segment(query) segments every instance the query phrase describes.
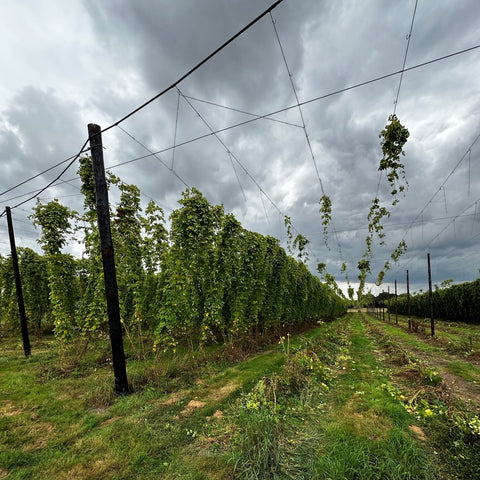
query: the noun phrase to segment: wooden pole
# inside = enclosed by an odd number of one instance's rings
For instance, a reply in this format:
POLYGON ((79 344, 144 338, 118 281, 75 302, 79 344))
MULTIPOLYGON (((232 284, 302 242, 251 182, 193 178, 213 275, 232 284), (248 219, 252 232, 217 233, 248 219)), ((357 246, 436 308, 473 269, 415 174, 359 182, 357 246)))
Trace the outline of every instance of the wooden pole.
POLYGON ((434 321, 433 302, 432 281, 431 274, 430 253, 427 254, 428 271, 429 293, 430 314, 431 326, 431 336, 434 337, 435 333, 435 323, 434 321))
POLYGON ((104 277, 110 337, 112 352, 112 358, 115 380, 115 391, 117 395, 126 395, 128 391, 128 385, 120 314, 113 245, 111 236, 110 217, 108 195, 104 166, 101 132, 101 128, 94 124, 88 124, 88 131, 91 149, 96 192, 96 201, 98 222, 101 244, 104 277))
POLYGON ((389 323, 391 321, 390 310, 390 286, 388 286, 388 319, 389 323))
MULTIPOLYGON (((382 319, 385 323, 385 300, 383 300, 382 307, 382 319)), ((381 292, 384 293, 384 291, 381 292)))
POLYGON ((29 338, 26 316, 24 302, 21 280, 18 263, 18 259, 14 233, 10 207, 6 207, 6 212, 9 235, 11 249, 11 253, 14 273, 16 290, 22 336, 24 352, 26 357, 31 356, 31 348, 29 338))
POLYGON ((406 270, 407 284, 407 307, 408 323, 408 327, 410 331, 412 325, 411 325, 410 306, 410 298, 409 279, 409 272, 410 271, 406 270))
POLYGON ((395 280, 395 319, 397 326, 398 324, 398 310, 397 293, 397 280, 395 280))

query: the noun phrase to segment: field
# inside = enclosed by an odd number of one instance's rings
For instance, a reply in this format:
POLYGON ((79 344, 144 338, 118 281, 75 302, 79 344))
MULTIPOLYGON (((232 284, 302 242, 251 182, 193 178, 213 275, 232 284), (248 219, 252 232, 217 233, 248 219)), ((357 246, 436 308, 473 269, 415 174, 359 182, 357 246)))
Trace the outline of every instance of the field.
POLYGON ((107 341, 95 345, 75 367, 67 366, 54 338, 46 336, 32 340, 33 357, 25 359, 19 339, 0 339, 0 479, 177 479, 269 479, 480 479, 480 326, 439 322, 434 340, 420 328, 418 333, 407 332, 405 316, 387 323, 361 312, 354 312, 301 334, 284 336, 254 352, 230 347, 216 347, 198 352, 180 351, 141 358, 127 344, 129 380, 133 393, 115 399, 107 341))

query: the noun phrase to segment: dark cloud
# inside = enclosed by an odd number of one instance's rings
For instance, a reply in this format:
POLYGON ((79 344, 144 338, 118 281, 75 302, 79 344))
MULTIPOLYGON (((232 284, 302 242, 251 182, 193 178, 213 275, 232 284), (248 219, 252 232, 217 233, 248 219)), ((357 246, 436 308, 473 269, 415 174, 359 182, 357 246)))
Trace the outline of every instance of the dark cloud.
MULTIPOLYGON (((104 134, 105 162, 124 180, 139 185, 147 202, 151 196, 168 210, 176 207, 185 184, 171 172, 172 167, 186 184, 200 188, 212 203, 221 203, 249 228, 285 240, 282 213, 290 216, 297 231, 309 236, 312 271, 317 260, 326 262, 331 272, 339 277, 340 264, 346 260, 351 281, 357 280, 356 264, 364 252, 368 209, 377 191, 383 206, 390 206, 389 185, 377 170, 381 154, 379 134, 393 111, 400 75, 304 105, 302 112, 314 156, 313 161, 302 128, 262 119, 220 132, 217 139, 211 132, 250 120, 253 116, 190 99, 191 106, 174 89, 125 122, 104 134), (332 198, 334 226, 329 227, 328 249, 324 243, 318 203, 322 193, 314 161, 326 194, 332 198), (115 165, 161 150, 158 155, 117 167, 115 165), (343 254, 338 252, 337 237, 343 254)), ((55 61, 45 63, 45 75, 37 68, 17 84, 30 86, 13 92, 2 105, 1 155, 4 172, 0 182, 4 189, 76 152, 86 138, 86 123, 93 122, 108 126, 176 80, 270 5, 270 0, 141 1, 85 0, 75 16, 54 19, 59 48, 44 53, 55 61), (64 43, 59 33, 77 25, 82 19, 82 33, 75 44, 70 34, 64 43), (78 59, 78 69, 73 72, 74 59, 78 59)), ((372 281, 403 237, 410 248, 398 266, 393 266, 386 278, 390 286, 397 277, 403 289, 406 267, 417 290, 425 281, 426 250, 431 251, 437 284, 448 277, 462 282, 477 277, 480 261, 476 248, 480 232, 480 210, 475 203, 480 196, 479 141, 465 157, 465 153, 480 131, 478 81, 480 53, 475 51, 405 73, 396 111, 410 132, 404 160, 409 189, 385 223, 386 245, 375 244, 372 281), (462 213, 450 226, 452 218, 462 213)), ((306 101, 401 69, 415 1, 388 4, 379 0, 331 2, 284 2, 272 13, 300 101, 306 101)), ((269 15, 178 86, 182 94, 261 115, 295 105, 295 97, 269 15)), ((478 41, 477 19, 480 8, 476 0, 454 2, 419 2, 408 54, 407 67, 472 46, 478 41)), ((42 36, 24 39, 25 52, 17 50, 15 71, 28 71, 28 48, 42 52, 42 36)), ((274 115, 277 120, 302 125, 298 108, 274 115)), ((78 181, 55 188, 48 195, 77 195, 78 181)), ((54 171, 25 186, 19 193, 43 186, 54 176, 54 171)), ((82 198, 64 197, 67 204, 78 209, 82 198)))

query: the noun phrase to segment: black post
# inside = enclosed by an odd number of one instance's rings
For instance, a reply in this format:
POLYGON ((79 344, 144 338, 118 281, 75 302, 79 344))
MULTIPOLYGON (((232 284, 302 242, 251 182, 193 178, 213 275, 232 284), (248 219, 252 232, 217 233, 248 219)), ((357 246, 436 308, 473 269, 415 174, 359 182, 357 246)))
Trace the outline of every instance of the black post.
POLYGON ((435 333, 434 313, 433 312, 433 303, 432 282, 431 274, 430 257, 430 253, 427 254, 428 270, 429 294, 430 313, 431 327, 431 336, 434 337, 435 333))
MULTIPOLYGON (((382 307, 382 319, 384 323, 385 321, 385 300, 383 300, 382 307)), ((381 292, 384 293, 384 291, 381 292)))
POLYGON ((390 313, 390 286, 388 286, 388 318, 389 324, 391 320, 390 313))
POLYGON ((410 307, 410 299, 409 280, 409 272, 407 269, 406 273, 407 281, 407 307, 408 323, 408 327, 410 331, 412 324, 411 326, 410 307))
POLYGON ((91 149, 96 192, 96 201, 98 222, 101 244, 104 277, 112 354, 112 358, 115 380, 115 392, 119 395, 126 395, 128 391, 128 385, 120 315, 117 283, 114 256, 114 251, 111 237, 110 218, 108 194, 105 176, 101 132, 101 128, 94 124, 88 124, 88 131, 91 149))
POLYGON ((29 339, 27 323, 21 281, 19 270, 17 253, 10 207, 6 207, 6 212, 9 235, 11 249, 11 253, 14 273, 18 305, 24 352, 26 357, 31 356, 31 348, 29 339))
POLYGON ((395 319, 397 326, 398 324, 398 310, 397 293, 397 280, 395 280, 395 319))

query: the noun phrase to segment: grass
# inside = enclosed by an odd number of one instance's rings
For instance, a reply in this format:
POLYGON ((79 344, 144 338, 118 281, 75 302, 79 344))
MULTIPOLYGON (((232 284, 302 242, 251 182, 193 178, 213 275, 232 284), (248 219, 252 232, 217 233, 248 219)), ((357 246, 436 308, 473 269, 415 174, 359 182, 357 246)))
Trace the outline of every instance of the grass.
POLYGON ((281 372, 274 379, 266 378, 237 406, 233 428, 235 432, 233 454, 238 478, 245 479, 265 478, 332 479, 433 479, 425 449, 415 438, 409 426, 413 420, 400 403, 392 398, 383 387, 388 378, 372 352, 372 346, 366 337, 359 316, 354 316, 348 326, 349 349, 343 335, 335 331, 340 325, 332 325, 320 342, 309 351, 310 358, 314 357, 312 370, 325 349, 335 352, 334 356, 326 355, 333 373, 326 381, 328 388, 318 388, 318 383, 305 382, 303 390, 280 389, 281 382, 292 385, 291 372, 281 372), (273 383, 277 385, 275 402, 267 386, 273 383), (335 343, 335 334, 343 341, 335 343), (341 344, 343 348, 335 349, 335 344, 341 344), (318 355, 312 356, 317 348, 318 355))
MULTIPOLYGON (((480 439, 480 418, 473 408, 476 404, 471 401, 470 396, 474 390, 468 389, 465 384, 460 390, 462 379, 475 382, 480 372, 477 367, 464 360, 445 361, 445 352, 450 350, 447 345, 441 344, 428 351, 429 355, 421 362, 416 355, 426 350, 414 349, 418 341, 422 341, 422 337, 416 335, 412 343, 404 339, 404 331, 399 335, 388 326, 371 318, 368 323, 371 331, 375 336, 385 360, 389 366, 395 385, 389 385, 389 391, 392 397, 402 401, 407 409, 415 416, 428 444, 437 478, 456 479, 466 479, 477 478, 480 470, 480 456, 478 452, 478 446, 480 439), (442 377, 447 371, 457 376, 453 389, 444 384, 442 377), (391 355, 392 349, 394 352, 403 351, 403 357, 409 358, 408 362, 397 362, 398 355, 391 355)), ((475 329, 470 326, 468 330, 475 335, 475 329)), ((465 357, 465 350, 460 350, 460 356, 465 357)), ((456 327, 447 325, 446 328, 452 330, 456 327)), ((423 342, 432 342, 427 338, 423 338, 423 342)))
POLYGON ((480 368, 475 366, 470 363, 463 361, 457 361, 450 361, 446 366, 447 370, 460 377, 468 381, 480 383, 480 368))
MULTIPOLYGON (((129 379, 134 393, 115 399, 108 350, 101 342, 89 350, 85 358, 73 366, 61 361, 53 338, 46 337, 33 341, 33 357, 24 359, 20 341, 0 340, 0 478, 8 471, 8 479, 154 479, 270 479, 420 479, 441 478, 443 462, 451 466, 447 451, 466 458, 460 478, 472 478, 469 463, 475 466, 474 438, 467 427, 472 418, 458 411, 465 429, 455 429, 442 417, 426 420, 406 412, 404 403, 391 393, 392 371, 378 353, 383 347, 367 332, 360 315, 354 314, 276 343, 248 356, 219 348, 193 353, 187 351, 143 359, 131 355, 127 362, 129 379), (420 438, 413 425, 427 433, 428 439, 420 438), (433 448, 442 453, 442 458, 432 457, 433 448)), ((473 381, 480 373, 461 360, 448 366, 473 381)), ((386 325, 390 336, 402 331, 391 325, 386 325)), ((440 388, 427 384, 423 379, 422 388, 440 388)))
POLYGON ((414 438, 409 427, 413 420, 400 403, 391 398, 382 386, 388 381, 388 376, 373 354, 373 346, 366 336, 359 318, 357 316, 352 323, 350 356, 353 357, 345 374, 340 376, 335 387, 333 406, 322 419, 322 425, 325 437, 318 468, 323 478, 393 479, 408 478, 425 479, 432 478, 425 449, 414 438))
MULTIPOLYGON (((74 365, 68 365, 51 336, 32 341, 33 356, 24 358, 21 344, 17 340, 3 339, 0 352, 0 476, 9 471, 9 479, 62 478, 177 478, 181 471, 188 478, 211 478, 198 472, 198 461, 192 462, 191 449, 211 426, 206 419, 218 410, 225 409, 245 389, 249 389, 266 373, 271 373, 280 368, 284 361, 280 346, 275 344, 266 351, 240 362, 235 358, 245 358, 245 353, 233 351, 223 352, 217 347, 193 354, 186 351, 139 360, 131 354, 127 361, 129 381, 133 394, 115 399, 113 392, 113 379, 107 348, 100 342, 88 351, 85 357, 74 365)), ((220 454, 213 459, 204 460, 204 468, 220 478, 229 478, 230 467, 220 454)))

